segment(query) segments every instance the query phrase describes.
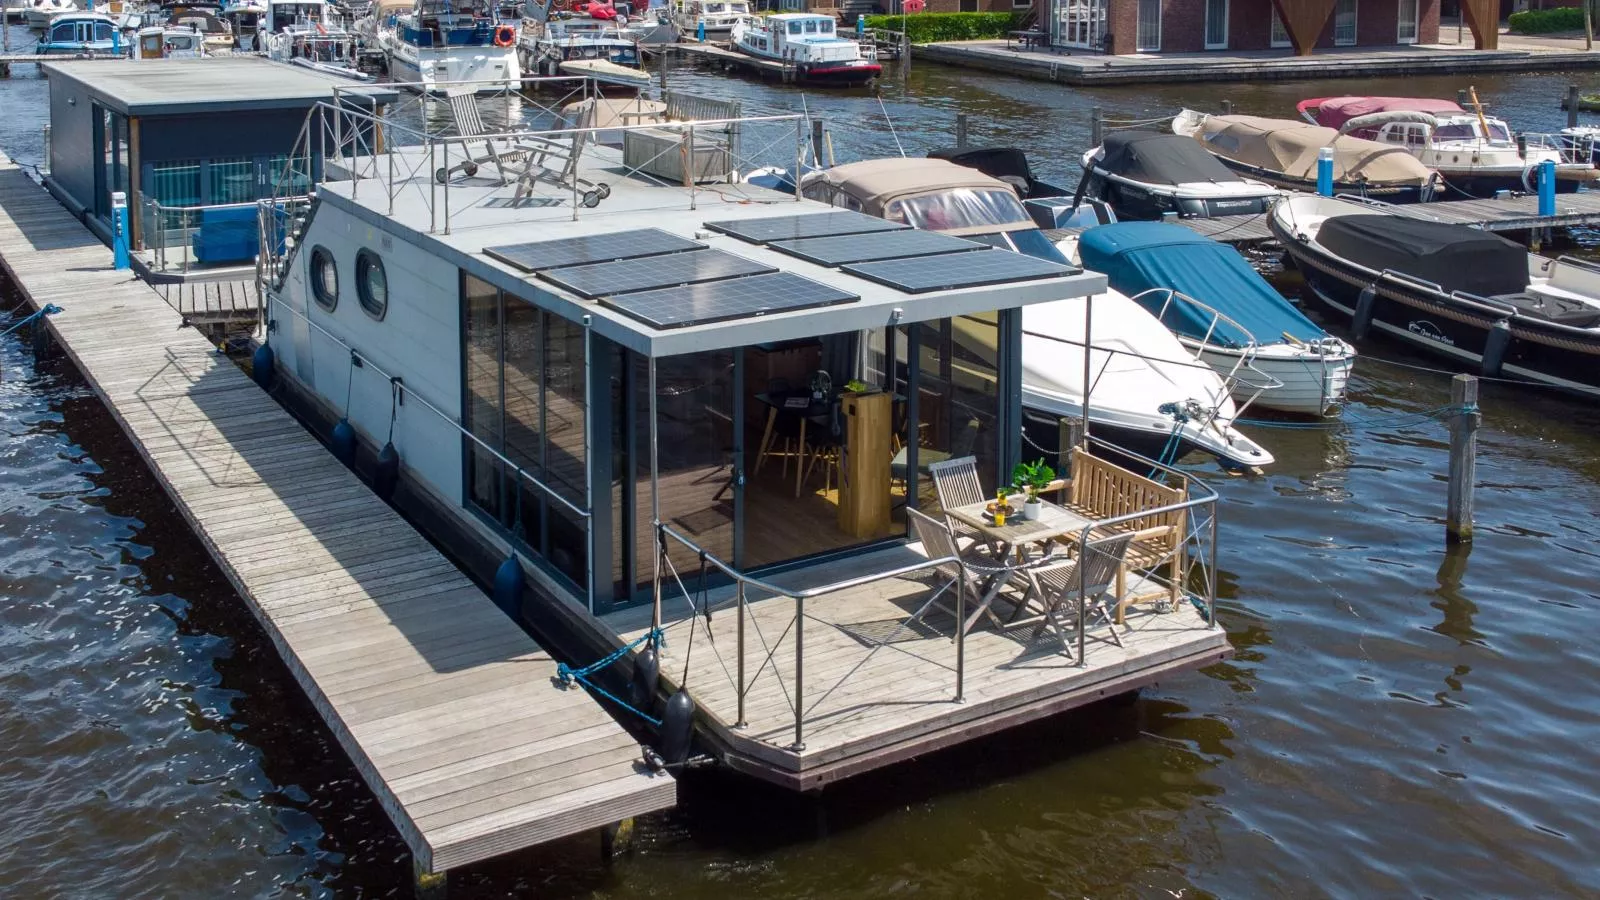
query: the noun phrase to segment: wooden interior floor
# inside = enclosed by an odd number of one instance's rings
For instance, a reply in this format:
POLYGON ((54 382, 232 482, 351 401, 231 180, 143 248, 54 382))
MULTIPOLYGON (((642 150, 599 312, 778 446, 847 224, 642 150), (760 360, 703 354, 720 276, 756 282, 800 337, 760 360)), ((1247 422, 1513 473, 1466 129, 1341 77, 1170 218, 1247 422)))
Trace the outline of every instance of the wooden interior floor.
MULTIPOLYGON (((749 597, 745 657, 747 676, 746 727, 737 728, 738 615, 731 588, 713 592, 710 641, 702 633, 694 643, 687 685, 707 724, 731 747, 776 768, 799 773, 856 758, 965 723, 1008 715, 1018 722, 1017 709, 1050 698, 1098 699, 1108 685, 1146 669, 1196 667, 1214 662, 1228 651, 1226 635, 1209 627, 1188 602, 1171 611, 1152 600, 1130 606, 1126 629, 1119 629, 1125 647, 1108 642, 1104 628, 1091 631, 1084 668, 1062 655, 1047 635, 1034 642, 1032 627, 1001 632, 986 623, 966 637, 965 702, 955 702, 956 654, 952 616, 930 615, 927 625, 900 627, 932 590, 925 581, 905 577, 807 600, 804 624, 804 750, 794 751, 795 603, 786 597, 749 597), (778 648, 767 662, 767 648, 778 648)), ((892 569, 924 558, 913 544, 786 573, 772 581, 785 589, 799 589, 892 569)), ((662 673, 681 673, 690 627, 705 631, 705 620, 688 617, 689 601, 669 590, 664 605, 669 638, 662 662, 662 673)), ((603 616, 603 621, 627 640, 644 633, 650 625, 650 607, 637 607, 603 616)), ((1165 593, 1158 585, 1129 582, 1136 595, 1165 593)))

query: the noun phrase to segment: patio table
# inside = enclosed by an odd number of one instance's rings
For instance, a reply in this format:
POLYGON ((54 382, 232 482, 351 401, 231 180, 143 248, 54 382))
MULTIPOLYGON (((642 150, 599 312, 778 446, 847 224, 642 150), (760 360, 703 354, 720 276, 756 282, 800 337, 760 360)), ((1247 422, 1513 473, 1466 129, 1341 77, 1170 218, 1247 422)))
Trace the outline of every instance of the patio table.
MULTIPOLYGON (((1021 564, 1027 563, 1028 547, 1064 536, 1077 534, 1095 521, 1052 502, 1041 500, 1039 516, 1035 519, 1024 520, 1014 514, 1007 516, 1004 526, 996 526, 986 512, 987 501, 946 509, 946 515, 973 528, 997 548, 996 561, 1001 564, 1014 555, 1021 564)), ((983 596, 962 627, 969 631, 980 616, 986 614, 1000 629, 1007 626, 989 609, 1000 591, 1010 579, 997 572, 989 577, 983 596)), ((1018 600, 1019 608, 1028 598, 1018 600)))

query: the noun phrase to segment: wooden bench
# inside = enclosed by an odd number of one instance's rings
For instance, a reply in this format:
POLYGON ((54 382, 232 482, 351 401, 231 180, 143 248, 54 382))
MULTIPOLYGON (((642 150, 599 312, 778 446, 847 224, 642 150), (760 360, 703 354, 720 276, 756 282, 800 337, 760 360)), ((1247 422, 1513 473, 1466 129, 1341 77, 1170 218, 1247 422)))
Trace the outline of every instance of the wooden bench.
MULTIPOLYGON (((1071 479, 1055 484, 1065 494, 1057 502, 1087 518, 1103 520, 1176 505, 1186 499, 1186 487, 1171 487, 1091 455, 1080 449, 1071 451, 1071 479)), ((1126 572, 1131 568, 1152 571, 1165 568, 1169 582, 1167 597, 1175 607, 1181 597, 1186 529, 1186 509, 1153 512, 1095 531, 1095 536, 1132 532, 1134 537, 1117 578, 1116 620, 1122 623, 1126 607, 1134 600, 1126 592, 1126 572)))

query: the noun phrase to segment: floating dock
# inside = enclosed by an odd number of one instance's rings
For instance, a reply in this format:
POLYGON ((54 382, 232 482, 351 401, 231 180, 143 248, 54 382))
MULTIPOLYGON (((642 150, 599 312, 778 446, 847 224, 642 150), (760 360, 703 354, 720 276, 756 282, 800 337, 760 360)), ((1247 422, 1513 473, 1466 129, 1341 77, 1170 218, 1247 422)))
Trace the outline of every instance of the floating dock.
POLYGON ((199 333, 151 287, 110 266, 111 252, 42 189, 0 154, 0 264, 32 305, 58 304, 64 311, 47 319, 52 334, 85 376, 252 612, 409 847, 420 873, 436 873, 675 805, 676 781, 643 769, 636 741, 582 690, 555 687, 557 662, 493 604, 487 596, 199 333))
POLYGON ((253 280, 208 281, 190 280, 155 285, 168 304, 181 315, 186 323, 202 327, 211 327, 226 330, 243 326, 253 326, 259 318, 260 301, 259 294, 253 280))
POLYGON ((724 45, 708 42, 681 42, 667 46, 672 50, 687 57, 709 61, 727 68, 739 69, 770 77, 775 77, 785 83, 794 82, 798 71, 795 66, 771 60, 761 59, 731 50, 724 45))

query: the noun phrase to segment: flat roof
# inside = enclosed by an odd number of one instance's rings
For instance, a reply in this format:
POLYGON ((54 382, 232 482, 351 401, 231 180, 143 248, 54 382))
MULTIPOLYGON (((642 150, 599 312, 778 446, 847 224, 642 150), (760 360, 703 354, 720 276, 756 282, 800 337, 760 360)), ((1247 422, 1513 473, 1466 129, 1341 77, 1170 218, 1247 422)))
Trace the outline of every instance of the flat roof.
POLYGON ((763 343, 978 313, 1095 294, 1105 291, 1105 277, 1094 272, 911 294, 707 229, 706 222, 828 212, 836 208, 747 184, 709 184, 701 186, 693 203, 688 188, 651 182, 629 173, 616 147, 591 145, 584 150, 579 173, 590 182, 607 182, 612 194, 595 208, 573 212, 571 188, 539 184, 529 205, 513 203, 514 184, 501 184, 493 163, 480 161, 475 177, 454 177, 448 189, 431 180, 427 150, 417 147, 393 148, 394 186, 387 185, 388 163, 360 181, 329 181, 316 187, 320 200, 343 209, 377 229, 392 232, 488 282, 574 321, 590 321, 596 332, 646 356, 662 356, 763 343), (859 296, 855 302, 659 330, 485 254, 486 248, 538 240, 634 230, 649 227, 859 296))
POLYGON ((42 64, 51 79, 64 78, 95 94, 105 106, 124 115, 146 115, 225 112, 280 108, 305 108, 320 100, 332 100, 334 86, 372 97, 374 103, 393 103, 399 98, 396 90, 385 85, 365 84, 286 63, 256 57, 239 56, 180 59, 111 61, 95 60, 69 60, 42 64))

